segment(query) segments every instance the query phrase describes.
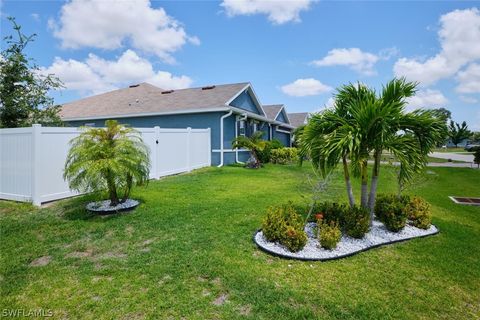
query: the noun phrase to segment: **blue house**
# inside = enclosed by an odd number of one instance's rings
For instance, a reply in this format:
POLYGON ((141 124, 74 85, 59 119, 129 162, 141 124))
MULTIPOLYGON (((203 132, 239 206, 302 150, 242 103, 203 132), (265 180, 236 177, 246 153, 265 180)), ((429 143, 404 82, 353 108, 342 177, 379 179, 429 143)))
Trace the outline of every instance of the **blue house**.
POLYGON ((106 120, 113 119, 133 127, 151 127, 158 126, 166 128, 211 128, 212 164, 217 165, 231 164, 246 161, 249 156, 249 151, 232 149, 232 140, 239 135, 249 136, 254 132, 260 130, 264 132, 264 140, 279 139, 286 146, 290 146, 291 140, 291 132, 294 127, 290 124, 284 106, 262 106, 250 83, 227 84, 177 90, 164 90, 147 83, 142 83, 117 90, 89 97, 72 102, 63 105, 60 113, 61 119, 71 126, 103 126, 106 120))

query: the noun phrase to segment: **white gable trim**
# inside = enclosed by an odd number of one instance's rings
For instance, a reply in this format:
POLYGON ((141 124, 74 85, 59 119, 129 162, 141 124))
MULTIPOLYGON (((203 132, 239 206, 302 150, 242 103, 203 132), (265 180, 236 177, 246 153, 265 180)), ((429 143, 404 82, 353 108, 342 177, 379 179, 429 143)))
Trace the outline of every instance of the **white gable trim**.
POLYGON ((274 118, 275 122, 282 111, 284 116, 284 118, 288 121, 285 123, 290 124, 290 121, 284 105, 282 105, 280 109, 274 118))
POLYGON ((266 114, 260 103, 258 98, 253 88, 249 82, 248 84, 227 101, 225 104, 227 107, 231 107, 230 104, 235 99, 244 92, 248 91, 248 92, 251 96, 252 99, 256 105, 257 109, 266 117, 266 114))

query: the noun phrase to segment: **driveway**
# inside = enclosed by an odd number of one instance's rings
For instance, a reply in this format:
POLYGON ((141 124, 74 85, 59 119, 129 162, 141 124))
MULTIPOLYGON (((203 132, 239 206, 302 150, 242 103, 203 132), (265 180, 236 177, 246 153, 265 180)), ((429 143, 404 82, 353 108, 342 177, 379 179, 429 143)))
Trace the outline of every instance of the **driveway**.
POLYGON ((433 152, 429 154, 432 157, 446 159, 452 159, 452 160, 468 162, 472 163, 475 157, 471 154, 466 154, 450 153, 444 152, 446 153, 440 152, 433 152))

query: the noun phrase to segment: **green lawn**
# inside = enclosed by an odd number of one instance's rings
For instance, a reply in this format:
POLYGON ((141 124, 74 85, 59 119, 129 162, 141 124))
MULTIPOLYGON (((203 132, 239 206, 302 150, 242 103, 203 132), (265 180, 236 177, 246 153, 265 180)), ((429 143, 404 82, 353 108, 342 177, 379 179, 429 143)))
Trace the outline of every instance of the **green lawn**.
POLYGON ((466 152, 464 148, 465 147, 452 147, 448 148, 438 148, 433 151, 435 152, 439 152, 456 153, 464 153, 466 152))
MULTIPOLYGON (((260 170, 249 170, 237 167, 213 168, 151 182, 146 188, 136 190, 134 196, 143 202, 133 213, 107 217, 90 216, 82 208, 89 197, 80 197, 60 202, 39 210, 27 205, 0 201, 1 251, 0 309, 51 309, 56 318, 81 319, 244 319, 335 319, 471 319, 480 317, 480 207, 460 206, 447 199, 448 195, 479 196, 480 170, 457 168, 429 168, 428 180, 411 192, 421 195, 433 204, 433 221, 441 230, 439 235, 375 249, 341 260, 326 262, 300 262, 272 257, 256 249, 251 236, 259 226, 267 206, 291 200, 301 203, 308 195, 309 187, 305 176, 312 171, 307 167, 269 165, 260 170), (50 256, 50 262, 44 266, 29 266, 34 259, 50 256)), ((384 191, 395 191, 393 169, 384 167, 379 188, 384 191)), ((345 199, 339 171, 333 186, 325 197, 331 199, 345 199)))
MULTIPOLYGON (((428 162, 431 163, 444 163, 448 162, 448 159, 432 157, 429 156, 428 158, 428 162)), ((456 163, 465 163, 465 161, 453 160, 449 162, 451 162, 456 163)))

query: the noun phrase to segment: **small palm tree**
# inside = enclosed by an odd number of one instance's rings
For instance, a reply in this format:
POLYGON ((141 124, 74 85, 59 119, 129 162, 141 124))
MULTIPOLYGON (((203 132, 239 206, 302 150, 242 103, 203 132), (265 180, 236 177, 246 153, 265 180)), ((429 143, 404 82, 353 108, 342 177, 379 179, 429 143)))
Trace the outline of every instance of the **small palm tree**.
POLYGON ((261 164, 258 156, 258 152, 263 150, 266 146, 266 142, 263 138, 264 132, 260 131, 255 131, 250 137, 240 136, 234 139, 232 144, 232 148, 236 149, 243 148, 249 150, 254 160, 254 168, 259 168, 261 164))
POLYGON ((107 191, 111 206, 115 206, 126 201, 134 184, 139 185, 144 183, 148 180, 150 163, 149 158, 149 152, 140 135, 136 130, 124 126, 113 120, 107 120, 104 128, 91 128, 83 127, 84 132, 71 141, 71 147, 67 156, 64 171, 64 177, 68 182, 71 189, 84 192, 100 192, 107 191))
POLYGON ((313 116, 304 130, 301 141, 302 153, 311 156, 313 165, 321 171, 323 175, 334 168, 342 160, 344 174, 350 205, 355 205, 350 179, 350 170, 361 178, 360 205, 370 210, 372 221, 378 183, 382 152, 389 151, 400 161, 399 185, 405 183, 424 167, 428 158, 428 154, 442 138, 446 130, 444 122, 439 120, 431 110, 418 110, 411 112, 406 112, 407 99, 415 94, 416 83, 408 82, 404 79, 394 79, 384 86, 378 97, 375 91, 361 84, 356 85, 352 84, 341 87, 336 95, 334 108, 313 116), (368 193, 368 157, 373 153, 374 161, 370 189, 368 193), (349 166, 347 160, 351 160, 349 166))

